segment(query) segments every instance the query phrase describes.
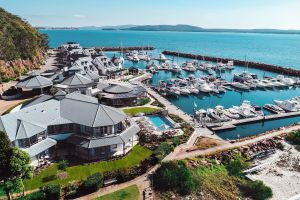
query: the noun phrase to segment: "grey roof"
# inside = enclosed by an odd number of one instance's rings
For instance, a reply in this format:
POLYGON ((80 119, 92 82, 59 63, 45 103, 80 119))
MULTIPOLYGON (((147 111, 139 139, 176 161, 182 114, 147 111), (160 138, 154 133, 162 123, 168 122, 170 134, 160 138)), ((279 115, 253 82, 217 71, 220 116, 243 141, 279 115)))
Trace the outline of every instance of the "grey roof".
POLYGON ((140 128, 133 122, 132 121, 132 125, 120 134, 120 136, 124 142, 128 142, 131 137, 137 134, 140 130, 140 128))
POLYGON ((113 84, 109 86, 110 87, 104 88, 104 90, 105 92, 115 94, 127 93, 132 91, 132 88, 122 85, 117 84, 113 84))
POLYGON ((30 76, 20 81, 16 84, 16 87, 27 89, 31 89, 42 88, 47 87, 53 85, 53 84, 52 80, 39 75, 35 76, 30 76))
POLYGON ((103 90, 103 89, 108 87, 110 85, 104 81, 102 81, 98 83, 97 86, 98 89, 103 90))
POLYGON ((21 120, 28 122, 37 126, 39 126, 46 129, 49 123, 50 123, 60 117, 60 102, 56 100, 52 99, 45 102, 41 103, 22 109, 19 111, 7 114, 0 117, 0 120, 2 124, 1 130, 6 132, 9 137, 10 140, 13 141, 17 138, 16 137, 18 129, 18 119, 21 120))
POLYGON ((11 141, 24 137, 30 137, 30 135, 41 132, 50 125, 74 123, 92 127, 114 125, 126 119, 126 115, 119 109, 99 104, 96 98, 78 93, 73 93, 66 95, 66 97, 60 101, 53 99, 51 99, 45 102, 26 107, 16 112, 0 116, 0 130, 5 131, 11 141))
POLYGON ((86 126, 93 127, 112 125, 116 124, 126 119, 126 116, 120 109, 114 108, 93 102, 84 99, 84 101, 72 98, 71 99, 67 94, 66 98, 61 101, 61 116, 74 122, 75 123, 81 124, 86 126))
POLYGON ((25 107, 29 107, 37 104, 42 103, 49 100, 53 98, 53 96, 45 94, 42 94, 41 96, 34 100, 23 106, 25 109, 25 107))
POLYGON ((32 157, 39 154, 40 153, 44 151, 57 144, 57 141, 56 140, 49 138, 45 138, 47 139, 43 140, 40 142, 34 145, 29 148, 25 149, 26 152, 32 157))
POLYGON ((76 73, 75 74, 66 79, 61 83, 59 84, 64 85, 68 85, 66 86, 71 87, 86 86, 92 83, 94 82, 90 79, 80 74, 76 73))
POLYGON ((67 93, 66 92, 62 90, 58 90, 54 95, 55 96, 66 96, 67 93))
POLYGON ((68 71, 80 71, 83 69, 77 65, 72 65, 69 69, 68 67, 68 71))
POLYGON ((84 74, 86 77, 92 80, 98 80, 100 77, 98 74, 92 71, 87 71, 86 74, 84 74))
POLYGON ((104 97, 110 99, 120 99, 131 98, 135 98, 140 96, 147 92, 147 91, 144 87, 140 86, 138 86, 134 85, 136 86, 131 86, 132 89, 133 90, 127 93, 120 93, 116 94, 106 93, 104 97))
POLYGON ((23 120, 18 120, 18 122, 19 126, 18 126, 16 135, 16 139, 22 139, 29 138, 35 135, 44 131, 45 131, 45 128, 35 125, 29 122, 27 122, 23 120))
POLYGON ((79 146, 83 148, 94 148, 98 147, 107 146, 115 144, 122 144, 123 142, 123 140, 118 135, 116 136, 99 138, 95 139, 90 139, 76 135, 72 135, 68 140, 69 143, 79 146))

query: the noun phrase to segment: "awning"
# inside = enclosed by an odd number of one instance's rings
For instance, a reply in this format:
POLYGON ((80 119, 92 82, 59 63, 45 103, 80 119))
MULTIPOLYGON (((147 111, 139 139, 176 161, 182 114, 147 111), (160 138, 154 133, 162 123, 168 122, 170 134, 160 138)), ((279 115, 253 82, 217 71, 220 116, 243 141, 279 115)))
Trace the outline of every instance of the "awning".
POLYGON ((53 139, 49 138, 46 139, 34 145, 29 148, 25 149, 26 152, 32 157, 37 155, 45 151, 53 146, 57 144, 57 141, 53 139))

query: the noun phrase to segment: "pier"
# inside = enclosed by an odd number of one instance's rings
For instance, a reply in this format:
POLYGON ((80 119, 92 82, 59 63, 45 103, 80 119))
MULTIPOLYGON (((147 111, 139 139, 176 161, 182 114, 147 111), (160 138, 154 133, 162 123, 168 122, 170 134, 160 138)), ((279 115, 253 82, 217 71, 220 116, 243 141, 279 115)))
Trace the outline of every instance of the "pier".
POLYGON ((184 53, 180 52, 170 51, 163 51, 162 53, 166 55, 175 56, 186 58, 190 58, 191 59, 208 61, 215 62, 220 62, 220 61, 224 62, 233 61, 235 65, 253 68, 259 69, 284 75, 299 77, 300 77, 300 70, 298 70, 281 66, 274 65, 257 62, 249 61, 242 61, 242 60, 226 58, 209 56, 197 54, 184 53))
POLYGON ((212 130, 217 132, 227 130, 234 129, 239 125, 251 123, 267 121, 293 117, 300 116, 300 111, 296 111, 298 112, 294 112, 280 113, 271 115, 263 116, 259 116, 252 118, 241 119, 237 120, 233 120, 228 122, 224 122, 224 123, 222 126, 218 127, 214 127, 210 126, 209 128, 212 130))
POLYGON ((135 51, 143 50, 147 51, 150 50, 154 50, 155 48, 151 46, 135 46, 127 47, 123 47, 119 46, 121 47, 95 47, 95 50, 98 51, 125 51, 123 52, 128 51, 132 51, 137 50, 135 51))

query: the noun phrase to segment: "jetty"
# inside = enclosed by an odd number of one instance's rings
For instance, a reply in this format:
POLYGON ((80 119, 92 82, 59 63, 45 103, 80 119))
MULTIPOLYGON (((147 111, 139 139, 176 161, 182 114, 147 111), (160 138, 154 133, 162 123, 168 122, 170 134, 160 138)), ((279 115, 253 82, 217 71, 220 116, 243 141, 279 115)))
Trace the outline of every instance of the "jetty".
POLYGON ((148 51, 156 49, 154 48, 156 47, 148 46, 138 46, 124 47, 118 46, 120 47, 95 47, 95 50, 98 51, 125 51, 123 52, 128 51, 132 51, 136 50, 137 51, 141 50, 148 51))
POLYGON ((274 120, 280 119, 293 117, 300 116, 300 111, 296 111, 298 112, 293 112, 281 113, 264 116, 259 116, 251 118, 242 119, 234 120, 227 122, 226 122, 221 126, 218 127, 208 126, 211 130, 218 132, 226 130, 234 129, 239 125, 252 123, 259 122, 274 120))
POLYGON ((235 65, 253 68, 259 69, 284 75, 299 77, 300 77, 300 70, 290 68, 276 65, 261 63, 262 62, 244 61, 236 59, 208 56, 207 55, 193 54, 180 52, 170 51, 163 51, 162 53, 166 55, 175 56, 186 58, 190 58, 191 59, 209 61, 214 62, 218 62, 220 61, 224 62, 233 61, 235 65))

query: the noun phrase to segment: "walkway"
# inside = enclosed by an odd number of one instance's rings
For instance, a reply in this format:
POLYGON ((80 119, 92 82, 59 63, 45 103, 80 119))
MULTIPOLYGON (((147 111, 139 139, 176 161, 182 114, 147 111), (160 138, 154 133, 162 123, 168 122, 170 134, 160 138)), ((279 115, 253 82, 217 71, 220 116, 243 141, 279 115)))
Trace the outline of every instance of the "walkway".
POLYGON ((223 145, 218 146, 203 150, 197 150, 189 152, 185 151, 182 151, 182 149, 177 150, 172 153, 169 155, 164 159, 165 161, 172 160, 183 160, 181 159, 196 157, 202 155, 207 155, 215 153, 219 151, 224 151, 230 149, 236 148, 248 145, 267 139, 269 139, 282 134, 291 132, 300 129, 300 125, 297 125, 281 130, 270 133, 247 140, 241 142, 231 143, 227 143, 223 145))
POLYGON ((148 177, 151 174, 160 166, 158 165, 156 165, 148 172, 130 181, 123 183, 109 186, 101 189, 94 193, 89 194, 85 196, 75 199, 78 200, 91 200, 101 196, 123 189, 132 185, 137 185, 137 186, 139 190, 139 199, 142 200, 143 198, 143 191, 148 188, 150 187, 150 181, 148 177))

